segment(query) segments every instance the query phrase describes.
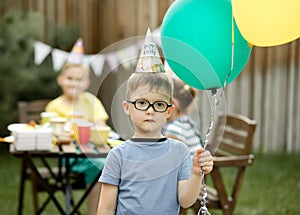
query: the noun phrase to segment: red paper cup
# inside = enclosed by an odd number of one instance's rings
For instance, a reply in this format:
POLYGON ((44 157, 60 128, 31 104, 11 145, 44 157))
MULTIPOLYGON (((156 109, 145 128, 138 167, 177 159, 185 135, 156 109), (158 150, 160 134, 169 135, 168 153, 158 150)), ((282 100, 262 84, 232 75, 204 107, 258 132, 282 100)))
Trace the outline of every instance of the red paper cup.
POLYGON ((78 129, 78 133, 79 139, 78 137, 79 143, 79 144, 84 145, 88 145, 90 142, 91 133, 90 124, 86 122, 87 123, 80 123, 77 125, 78 129))

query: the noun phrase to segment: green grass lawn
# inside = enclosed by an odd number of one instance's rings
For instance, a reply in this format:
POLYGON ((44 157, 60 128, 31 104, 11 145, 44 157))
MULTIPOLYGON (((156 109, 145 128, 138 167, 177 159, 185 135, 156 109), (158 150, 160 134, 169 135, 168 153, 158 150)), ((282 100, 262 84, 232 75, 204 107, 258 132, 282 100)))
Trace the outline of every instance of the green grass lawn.
MULTIPOLYGON (((0 179, 1 183, 0 188, 0 215, 14 215, 18 214, 18 201, 21 166, 21 160, 9 154, 7 146, 1 145, 0 143, 0 179)), ((28 180, 25 185, 25 192, 23 214, 26 215, 30 215, 34 214, 34 209, 32 200, 31 189, 31 184, 28 180)), ((53 203, 50 203, 42 214, 47 215, 59 214, 53 203)), ((65 208, 64 200, 64 196, 62 192, 56 192, 55 196, 56 195, 60 201, 61 207, 65 208)), ((87 214, 87 202, 85 201, 80 209, 81 214, 87 214)), ((74 196, 75 200, 79 200, 84 191, 80 191, 76 190, 78 191, 74 191, 74 196)), ((46 193, 42 193, 38 195, 42 203, 47 197, 46 193)))
MULTIPOLYGON (((246 173, 235 212, 235 215, 295 215, 300 214, 300 154, 288 154, 290 155, 280 154, 256 155, 254 165, 249 167, 246 171, 246 173)), ((20 177, 20 160, 9 154, 6 146, 0 145, 0 173, 1 177, 0 194, 0 215, 17 215, 19 183, 20 177)), ((33 209, 30 186, 30 183, 26 183, 25 195, 24 214, 29 215, 33 214, 33 209)), ((49 205, 43 215, 49 215, 58 214, 53 205, 49 205)), ((223 171, 228 181, 230 182, 231 170, 223 171)), ((87 214, 86 201, 84 205, 80 210, 82 214, 87 214)), ((210 210, 212 215, 221 215, 220 211, 210 210)), ((61 203, 64 207, 63 199, 63 195, 58 193, 61 203)), ((41 198, 45 198, 45 195, 41 195, 41 198)))

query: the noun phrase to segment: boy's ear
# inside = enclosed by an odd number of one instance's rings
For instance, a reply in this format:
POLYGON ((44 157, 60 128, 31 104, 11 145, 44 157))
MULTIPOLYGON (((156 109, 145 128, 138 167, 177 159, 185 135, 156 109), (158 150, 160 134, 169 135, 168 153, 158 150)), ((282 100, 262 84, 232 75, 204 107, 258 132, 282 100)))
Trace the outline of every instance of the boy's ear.
POLYGON ((167 113, 167 118, 169 118, 175 109, 175 105, 173 104, 172 106, 168 108, 167 113))
POLYGON ((122 106, 124 111, 126 115, 129 115, 129 106, 128 102, 124 100, 122 103, 122 106))
POLYGON ((56 79, 57 83, 61 88, 62 85, 62 80, 63 82, 62 78, 63 79, 61 74, 59 75, 58 75, 56 79))

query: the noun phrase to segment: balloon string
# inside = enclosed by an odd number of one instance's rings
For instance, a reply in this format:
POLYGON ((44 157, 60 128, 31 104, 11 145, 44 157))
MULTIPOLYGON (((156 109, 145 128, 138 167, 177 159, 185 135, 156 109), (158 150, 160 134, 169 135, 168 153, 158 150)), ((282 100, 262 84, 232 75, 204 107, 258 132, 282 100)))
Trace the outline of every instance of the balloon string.
POLYGON ((229 72, 226 77, 224 81, 224 88, 226 85, 226 81, 230 75, 234 67, 234 45, 235 41, 234 30, 234 18, 232 15, 232 48, 231 63, 231 67, 229 72))
POLYGON ((213 122, 215 114, 216 104, 217 104, 216 99, 215 97, 217 93, 217 89, 212 89, 209 91, 211 94, 211 95, 214 99, 214 104, 211 104, 210 107, 211 109, 210 122, 207 133, 206 132, 204 143, 204 149, 206 150, 208 144, 209 136, 210 136, 213 125, 213 122))
MULTIPOLYGON (((222 92, 221 90, 219 89, 212 89, 208 92, 212 94, 208 97, 211 99, 213 99, 213 101, 210 101, 211 112, 210 123, 208 130, 205 136, 204 145, 204 149, 207 150, 207 146, 209 143, 209 138, 214 124, 214 120, 216 112, 216 110, 221 100, 222 94, 218 96, 218 91, 219 93, 222 92)), ((201 198, 201 206, 197 214, 200 215, 210 215, 210 214, 206 206, 207 199, 206 199, 208 195, 207 190, 207 188, 205 182, 205 176, 203 172, 201 173, 202 179, 202 187, 201 198)), ((222 88, 221 88, 222 91, 224 89, 222 88)))
POLYGON ((214 124, 214 121, 216 113, 217 108, 222 98, 223 94, 224 88, 221 88, 217 89, 212 89, 209 91, 210 95, 209 97, 210 101, 210 106, 211 110, 210 121, 209 127, 205 136, 204 143, 204 147, 206 150, 207 145, 209 144, 208 141, 211 134, 212 129, 214 124))

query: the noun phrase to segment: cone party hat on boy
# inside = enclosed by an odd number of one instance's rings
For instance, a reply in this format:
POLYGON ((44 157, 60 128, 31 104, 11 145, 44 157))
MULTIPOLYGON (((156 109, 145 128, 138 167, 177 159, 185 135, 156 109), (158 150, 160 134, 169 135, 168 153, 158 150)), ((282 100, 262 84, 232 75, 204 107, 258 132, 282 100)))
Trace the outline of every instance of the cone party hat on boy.
POLYGON ((150 29, 148 27, 147 33, 139 58, 135 72, 137 73, 142 72, 151 72, 149 73, 156 72, 165 72, 157 47, 153 40, 150 29))
POLYGON ((80 37, 76 42, 72 49, 67 61, 67 63, 76 64, 83 64, 84 62, 84 57, 83 59, 84 53, 83 41, 80 37))

